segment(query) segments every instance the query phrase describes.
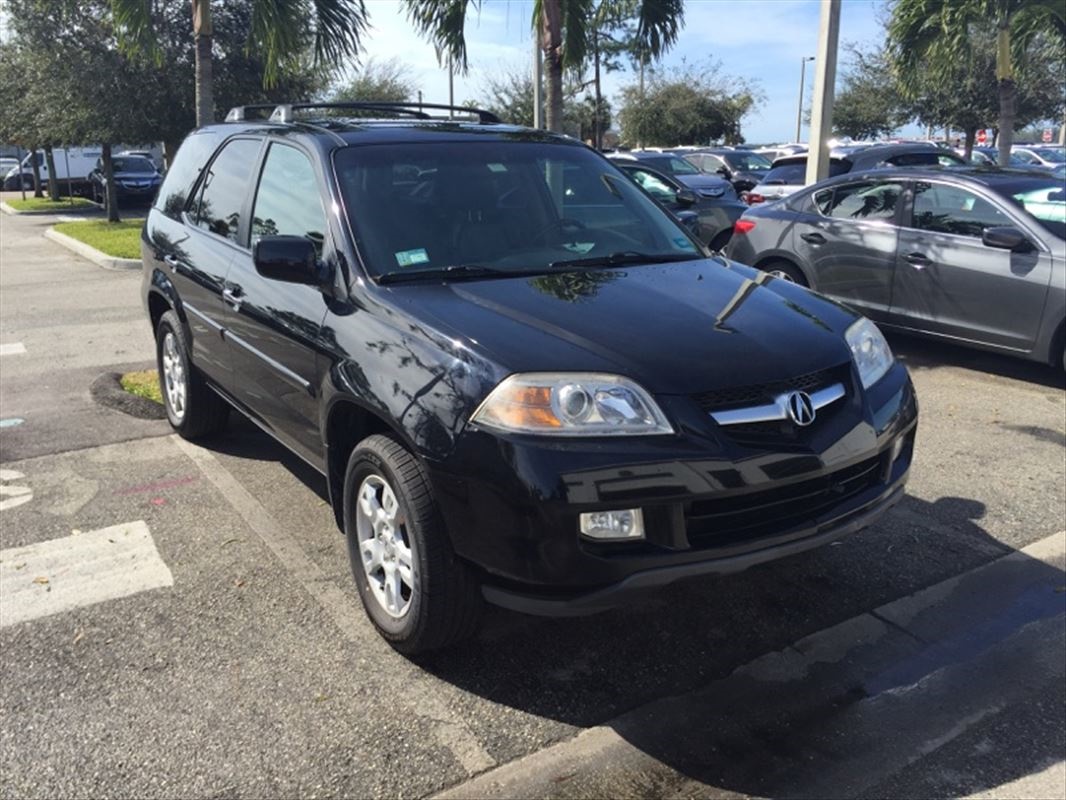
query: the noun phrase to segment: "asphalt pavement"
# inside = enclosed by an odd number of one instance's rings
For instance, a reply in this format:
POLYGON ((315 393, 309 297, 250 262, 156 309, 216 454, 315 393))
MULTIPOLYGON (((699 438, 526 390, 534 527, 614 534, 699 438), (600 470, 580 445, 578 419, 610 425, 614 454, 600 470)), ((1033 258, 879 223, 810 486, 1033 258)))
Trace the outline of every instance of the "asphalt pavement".
POLYGON ((102 270, 41 237, 49 218, 0 216, 0 778, 0 797, 415 796, 706 797, 763 796, 1064 796, 1063 592, 1060 533, 1066 529, 1066 395, 1061 374, 1037 365, 897 336, 890 341, 912 370, 923 413, 908 498, 878 525, 835 545, 725 578, 677 584, 634 606, 586 618, 549 621, 491 609, 480 636, 458 649, 410 662, 380 641, 361 611, 321 478, 241 419, 206 448, 182 442, 161 422, 135 419, 93 403, 88 387, 99 373, 152 366, 152 339, 140 305, 139 272, 102 270))

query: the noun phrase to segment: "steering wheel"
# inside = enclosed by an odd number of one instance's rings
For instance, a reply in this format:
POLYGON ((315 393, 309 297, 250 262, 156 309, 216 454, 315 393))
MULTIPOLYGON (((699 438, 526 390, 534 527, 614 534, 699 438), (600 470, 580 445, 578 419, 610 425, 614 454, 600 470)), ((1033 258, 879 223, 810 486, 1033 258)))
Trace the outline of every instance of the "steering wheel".
POLYGON ((545 240, 546 235, 553 230, 558 230, 562 232, 569 230, 576 231, 584 230, 588 227, 580 221, 572 218, 561 217, 552 221, 547 225, 542 227, 533 233, 530 238, 534 241, 540 241, 545 240))

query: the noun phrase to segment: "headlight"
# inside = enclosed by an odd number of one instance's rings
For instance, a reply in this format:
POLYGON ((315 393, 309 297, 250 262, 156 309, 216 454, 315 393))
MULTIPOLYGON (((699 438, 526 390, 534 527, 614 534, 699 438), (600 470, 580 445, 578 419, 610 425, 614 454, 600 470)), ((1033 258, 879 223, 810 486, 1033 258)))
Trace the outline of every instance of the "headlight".
POLYGON ((509 432, 565 436, 603 436, 669 434, 673 429, 651 396, 637 384, 623 377, 606 374, 574 373, 528 373, 509 376, 494 389, 471 417, 471 421, 488 428, 509 432))
POLYGON ((864 317, 858 320, 849 327, 845 335, 846 340, 850 348, 864 388, 870 387, 884 376, 893 364, 893 355, 887 342, 880 331, 873 322, 864 317))

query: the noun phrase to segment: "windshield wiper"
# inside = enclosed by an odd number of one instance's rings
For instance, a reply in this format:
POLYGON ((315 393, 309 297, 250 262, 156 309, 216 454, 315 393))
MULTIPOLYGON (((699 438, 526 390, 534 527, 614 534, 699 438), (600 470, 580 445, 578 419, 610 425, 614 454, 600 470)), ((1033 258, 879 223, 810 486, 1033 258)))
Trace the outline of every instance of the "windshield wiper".
POLYGON ((387 284, 409 282, 437 278, 441 279, 454 280, 488 277, 519 277, 540 274, 544 271, 516 270, 503 269, 475 264, 458 264, 438 268, 392 272, 381 275, 376 279, 379 284, 387 284))
POLYGON ((646 253, 635 251, 619 251, 607 255, 556 261, 548 265, 553 268, 607 266, 646 263, 677 262, 702 259, 706 257, 699 253, 646 253))

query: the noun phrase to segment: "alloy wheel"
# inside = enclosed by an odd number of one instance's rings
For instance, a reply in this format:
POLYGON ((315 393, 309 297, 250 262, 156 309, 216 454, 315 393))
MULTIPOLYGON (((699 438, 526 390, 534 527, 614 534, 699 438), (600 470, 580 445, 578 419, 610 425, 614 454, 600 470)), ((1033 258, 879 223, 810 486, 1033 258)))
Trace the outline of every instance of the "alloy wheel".
POLYGON ((165 335, 162 348, 162 360, 164 383, 168 404, 173 415, 179 422, 184 416, 186 408, 187 386, 185 365, 182 357, 178 349, 177 339, 172 331, 168 331, 165 335))
POLYGON ((359 554, 372 596, 384 611, 393 618, 401 618, 409 611, 416 592, 416 582, 414 574, 414 552, 403 515, 393 489, 384 478, 372 473, 364 479, 358 491, 355 512, 359 554))

